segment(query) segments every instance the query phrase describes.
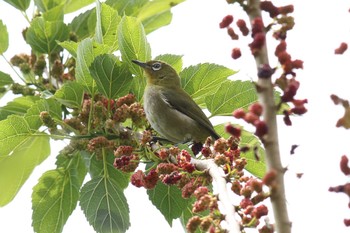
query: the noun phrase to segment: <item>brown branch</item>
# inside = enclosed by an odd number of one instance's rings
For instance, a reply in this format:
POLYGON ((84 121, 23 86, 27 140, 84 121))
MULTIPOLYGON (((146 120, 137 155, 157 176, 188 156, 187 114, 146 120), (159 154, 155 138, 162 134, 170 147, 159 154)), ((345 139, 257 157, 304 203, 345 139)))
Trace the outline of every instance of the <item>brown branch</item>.
MULTIPOLYGON (((268 132, 263 142, 266 152, 266 157, 267 167, 269 171, 275 170, 278 173, 276 179, 277 185, 271 192, 271 199, 275 220, 275 228, 278 233, 291 233, 291 223, 288 216, 285 193, 284 178, 285 170, 282 165, 280 155, 278 138, 276 114, 276 106, 274 98, 274 88, 271 79, 271 75, 268 77, 262 77, 258 79, 257 87, 259 99, 264 109, 263 116, 268 128, 268 132)), ((258 70, 264 66, 270 68, 266 44, 254 55, 258 70)), ((247 12, 251 22, 259 16, 261 19, 260 0, 248 0, 248 5, 247 12)))
POLYGON ((197 169, 202 170, 207 170, 213 179, 216 184, 217 188, 219 201, 221 202, 223 207, 225 210, 222 214, 226 214, 225 218, 228 225, 228 232, 233 233, 237 233, 241 232, 240 227, 238 222, 235 218, 235 209, 233 205, 230 201, 226 184, 228 184, 227 183, 224 177, 224 173, 222 169, 215 164, 214 160, 210 159, 204 160, 200 160, 192 158, 191 163, 195 165, 197 169))

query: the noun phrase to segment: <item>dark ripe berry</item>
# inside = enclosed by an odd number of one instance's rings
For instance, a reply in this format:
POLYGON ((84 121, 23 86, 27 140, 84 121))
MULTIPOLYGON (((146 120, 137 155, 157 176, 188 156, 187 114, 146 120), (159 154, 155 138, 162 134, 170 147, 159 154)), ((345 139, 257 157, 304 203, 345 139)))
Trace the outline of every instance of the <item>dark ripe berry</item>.
POLYGON ((344 154, 341 158, 340 164, 340 168, 341 170, 344 174, 345 175, 350 175, 350 168, 348 164, 349 161, 347 156, 345 155, 344 154))
POLYGON ((285 51, 278 53, 278 56, 277 54, 279 62, 283 65, 283 64, 287 64, 286 63, 291 61, 291 57, 290 54, 289 54, 285 51))
POLYGON ((241 52, 240 48, 233 48, 231 55, 231 56, 233 59, 237 59, 241 57, 241 52))
POLYGON ((348 47, 347 43, 343 43, 345 42, 341 43, 339 47, 336 49, 335 50, 335 54, 342 54, 346 51, 348 47))
POLYGON ((270 77, 274 74, 275 70, 276 69, 272 69, 269 65, 270 64, 263 64, 259 66, 258 71, 258 77, 263 79, 272 78, 270 77))
POLYGON ((307 112, 307 108, 306 110, 305 106, 301 105, 303 106, 297 106, 291 109, 290 111, 295 114, 300 115, 305 114, 307 112))
POLYGON ((248 110, 253 113, 257 115, 257 116, 261 116, 263 111, 263 108, 261 104, 259 103, 253 103, 253 104, 249 106, 248 110))
POLYGON ((244 110, 245 109, 240 108, 235 110, 234 111, 232 114, 233 116, 234 117, 238 119, 241 119, 245 117, 246 113, 244 110))
POLYGON ((303 61, 298 59, 297 59, 293 61, 292 60, 292 64, 293 68, 298 69, 303 69, 303 61))
POLYGON ((292 124, 289 114, 289 111, 285 110, 286 111, 283 111, 284 116, 283 119, 284 123, 288 126, 291 126, 292 124))
POLYGON ((345 226, 349 227, 350 225, 350 219, 344 219, 344 222, 345 226))
POLYGON ((247 26, 246 27, 246 23, 243 19, 239 19, 236 23, 236 24, 240 30, 243 35, 246 36, 249 34, 249 30, 247 26))
POLYGON ((144 187, 147 189, 152 189, 156 186, 158 179, 158 174, 155 169, 151 169, 147 175, 147 176, 144 177, 144 187))
POLYGON ((227 124, 225 128, 226 132, 227 132, 234 136, 238 138, 239 136, 240 138, 241 133, 241 129, 230 124, 227 124))
POLYGON ((279 53, 284 52, 286 51, 287 45, 285 41, 286 40, 281 40, 280 42, 276 47, 275 51, 275 55, 278 56, 279 53))
POLYGON ((255 17, 257 18, 253 19, 252 24, 252 37, 254 38, 257 33, 261 33, 264 32, 264 25, 262 19, 259 17, 255 17))
POLYGON ((281 14, 285 15, 291 13, 295 12, 294 11, 294 6, 292 5, 285 5, 287 6, 278 7, 278 11, 280 15, 281 14))
POLYGON ((238 40, 239 36, 237 35, 232 27, 228 27, 227 30, 228 35, 230 36, 232 40, 238 40))
POLYGON ((260 33, 256 33, 253 38, 253 42, 250 43, 249 46, 253 55, 256 55, 259 50, 265 45, 265 34, 262 32, 258 32, 260 33))
POLYGON ((272 18, 276 17, 279 13, 279 11, 277 7, 273 5, 274 4, 270 1, 262 1, 261 3, 260 1, 260 6, 261 10, 268 12, 271 18, 272 18))
POLYGON ((221 22, 220 21, 219 27, 222 28, 228 27, 233 21, 233 17, 232 15, 229 15, 225 16, 221 22))

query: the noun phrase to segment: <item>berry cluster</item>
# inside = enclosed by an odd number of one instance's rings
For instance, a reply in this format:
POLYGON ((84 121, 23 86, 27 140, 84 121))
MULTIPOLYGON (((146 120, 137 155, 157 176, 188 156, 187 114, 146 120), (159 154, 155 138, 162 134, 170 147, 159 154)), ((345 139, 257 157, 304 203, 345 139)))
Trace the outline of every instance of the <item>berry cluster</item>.
MULTIPOLYGON (((341 185, 333 187, 330 187, 329 190, 331 192, 341 193, 345 193, 349 198, 350 196, 350 184, 348 181, 348 183, 341 185)), ((341 158, 340 165, 340 169, 345 176, 349 177, 350 175, 349 159, 348 158, 345 154, 341 158)), ((344 224, 348 227, 350 227, 350 218, 348 219, 344 219, 344 224)), ((350 207, 350 201, 349 203, 349 209, 350 207)))
POLYGON ((263 112, 263 108, 261 104, 259 103, 255 103, 251 105, 250 105, 247 112, 243 108, 237 109, 231 114, 236 118, 238 119, 242 119, 248 123, 253 125, 255 128, 255 135, 259 137, 259 138, 263 140, 264 136, 268 133, 268 128, 265 122, 262 120, 260 118, 263 112))

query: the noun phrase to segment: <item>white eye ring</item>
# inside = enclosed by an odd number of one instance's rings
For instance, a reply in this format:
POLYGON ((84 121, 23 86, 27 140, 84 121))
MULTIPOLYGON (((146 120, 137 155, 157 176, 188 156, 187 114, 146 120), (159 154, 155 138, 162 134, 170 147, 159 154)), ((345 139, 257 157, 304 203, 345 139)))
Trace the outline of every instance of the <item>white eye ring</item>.
POLYGON ((152 65, 152 69, 153 71, 157 71, 161 69, 162 65, 161 67, 161 63, 157 62, 152 65))

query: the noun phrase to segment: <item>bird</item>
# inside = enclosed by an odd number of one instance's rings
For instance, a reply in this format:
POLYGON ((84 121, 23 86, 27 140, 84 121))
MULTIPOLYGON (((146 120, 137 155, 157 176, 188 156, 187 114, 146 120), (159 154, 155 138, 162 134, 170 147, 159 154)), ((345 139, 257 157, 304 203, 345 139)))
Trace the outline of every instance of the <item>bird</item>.
POLYGON ((188 143, 186 142, 202 143, 210 136, 214 138, 215 140, 220 138, 209 120, 202 110, 185 90, 181 86, 181 82, 180 77, 173 67, 162 61, 154 60, 143 62, 136 60, 132 60, 132 62, 143 68, 145 76, 147 80, 143 97, 146 117, 152 127, 160 136, 173 143, 188 143))

